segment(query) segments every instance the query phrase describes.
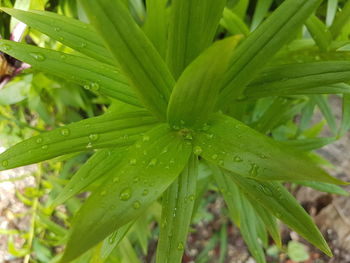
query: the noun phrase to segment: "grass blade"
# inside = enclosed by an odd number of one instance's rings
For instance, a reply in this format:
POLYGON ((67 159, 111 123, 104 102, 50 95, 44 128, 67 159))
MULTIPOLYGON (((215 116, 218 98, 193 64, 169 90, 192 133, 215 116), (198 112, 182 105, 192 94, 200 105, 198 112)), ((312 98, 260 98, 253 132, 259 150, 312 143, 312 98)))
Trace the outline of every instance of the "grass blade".
POLYGON ((340 137, 345 135, 349 129, 350 127, 350 96, 349 94, 345 94, 343 95, 342 112, 342 119, 341 126, 339 131, 339 135, 340 137))
POLYGON ((327 28, 325 24, 317 17, 313 14, 306 22, 305 24, 312 37, 322 52, 323 51, 327 51, 329 48, 332 41, 332 36, 330 32, 327 28))
POLYGON ((81 2, 92 24, 104 40, 107 46, 113 55, 118 61, 122 69, 129 78, 135 91, 140 99, 148 109, 160 119, 165 121, 167 106, 171 91, 175 83, 173 78, 167 68, 165 63, 155 48, 135 22, 132 17, 127 8, 121 1, 117 0, 112 1, 108 0, 88 0, 81 2))
POLYGON ((335 19, 333 23, 330 28, 330 32, 332 33, 334 39, 336 39, 341 33, 344 27, 346 26, 350 19, 350 1, 348 0, 347 1, 339 14, 335 19))
POLYGON ((241 34, 245 36, 247 36, 249 33, 249 29, 242 19, 228 8, 225 8, 223 13, 223 17, 220 22, 222 26, 228 30, 232 35, 241 34))
POLYGON ((218 0, 214 1, 210 0, 177 0, 172 1, 170 22, 169 29, 167 63, 176 80, 180 76, 183 70, 205 49, 210 46, 214 38, 226 1, 227 0, 218 0))
POLYGON ((66 247, 65 253, 61 262, 69 262, 105 238, 110 234, 125 224, 141 215, 168 187, 176 178, 181 172, 188 161, 191 151, 191 146, 187 144, 179 134, 171 131, 166 124, 161 124, 144 135, 136 144, 129 148, 129 152, 122 162, 115 170, 113 177, 106 178, 106 181, 97 189, 92 194, 84 204, 77 214, 75 219, 70 237, 66 247))
POLYGON ((251 31, 254 31, 267 15, 270 8, 273 2, 273 0, 259 0, 261 1, 257 1, 254 13, 251 24, 251 31))
POLYGON ((0 155, 0 170, 4 170, 39 162, 70 153, 83 151, 110 147, 125 146, 132 144, 140 135, 140 133, 145 132, 158 122, 145 111, 137 111, 139 112, 121 113, 108 113, 101 116, 84 120, 56 129, 52 131, 46 132, 23 141, 13 146, 0 155))

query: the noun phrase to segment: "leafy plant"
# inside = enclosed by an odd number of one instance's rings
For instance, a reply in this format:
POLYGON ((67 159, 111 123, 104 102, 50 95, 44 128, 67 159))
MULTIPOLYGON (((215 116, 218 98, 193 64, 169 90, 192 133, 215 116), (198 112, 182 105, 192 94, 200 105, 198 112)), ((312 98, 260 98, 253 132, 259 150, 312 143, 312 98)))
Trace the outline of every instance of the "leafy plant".
POLYGON ((80 169, 59 193, 52 205, 55 206, 88 189, 91 194, 76 214, 61 262, 71 262, 87 251, 95 251, 91 257, 106 260, 117 243, 128 252, 131 246, 127 238, 121 241, 133 223, 161 198, 162 210, 159 228, 159 237, 156 262, 181 262, 191 221, 203 192, 199 177, 201 167, 208 167, 228 207, 231 219, 239 228, 252 254, 258 262, 266 262, 263 248, 267 231, 279 247, 281 242, 277 219, 282 221, 327 255, 332 255, 329 247, 310 217, 282 184, 291 182, 334 193, 347 194, 338 186, 345 183, 327 174, 321 167, 314 155, 307 152, 328 144, 346 133, 350 126, 349 74, 350 66, 348 50, 338 51, 348 43, 341 34, 349 31, 347 26, 350 1, 346 2, 342 12, 331 22, 335 14, 331 9, 327 14, 328 27, 315 15, 322 0, 285 0, 272 14, 267 16, 273 1, 260 1, 256 8, 250 30, 244 21, 248 1, 173 0, 170 5, 166 0, 146 0, 146 11, 141 2, 116 0, 86 0, 81 3, 91 24, 45 11, 24 11, 2 7, 3 11, 74 50, 69 53, 0 39, 0 50, 40 70, 83 86, 94 93, 109 97, 113 103, 106 114, 79 121, 33 137, 15 145, 0 155, 1 170, 43 161, 59 156, 88 151, 94 151, 92 156, 80 169), (323 124, 308 129, 316 105, 320 108, 333 134, 331 138, 315 138, 323 124), (343 94, 343 119, 339 129, 324 94, 343 94), (304 24, 315 41, 304 45, 302 40, 291 41, 299 35, 304 24), (302 116, 299 124, 291 121, 298 114, 302 116), (219 40, 218 27, 225 37, 219 40))

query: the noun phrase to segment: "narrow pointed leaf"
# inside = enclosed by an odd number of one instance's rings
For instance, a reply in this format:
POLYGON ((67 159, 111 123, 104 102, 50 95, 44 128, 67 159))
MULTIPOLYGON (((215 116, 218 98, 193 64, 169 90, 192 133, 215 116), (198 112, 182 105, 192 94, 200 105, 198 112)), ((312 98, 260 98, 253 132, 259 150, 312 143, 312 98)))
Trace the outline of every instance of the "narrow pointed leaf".
POLYGON ((347 1, 339 14, 335 19, 333 23, 330 28, 330 30, 332 34, 334 39, 336 39, 341 33, 343 29, 347 24, 350 20, 350 1, 348 0, 347 1))
POLYGON ((163 120, 166 118, 166 110, 171 91, 174 84, 174 80, 165 63, 155 48, 135 22, 125 5, 120 0, 88 0, 81 2, 92 24, 104 40, 107 46, 113 55, 118 61, 121 68, 129 78, 136 93, 145 106, 149 109, 159 118, 163 120))
POLYGON ((240 96, 245 87, 256 75, 262 68, 274 55, 290 38, 301 27, 303 23, 317 7, 321 1, 319 0, 311 0, 307 1, 301 0, 287 0, 266 20, 262 23, 260 27, 256 30, 239 46, 232 59, 223 84, 220 99, 218 103, 218 109, 231 100, 240 96))
POLYGON ((84 85, 86 88, 125 102, 134 105, 139 106, 141 105, 135 94, 130 87, 129 80, 118 70, 114 67, 88 58, 47 49, 25 44, 4 40, 0 40, 0 50, 20 60, 32 65, 35 68, 62 78, 80 85, 84 85))
POLYGON ((349 94, 345 94, 343 95, 342 112, 342 119, 341 126, 339 132, 339 136, 344 136, 350 128, 350 96, 349 94))
POLYGON ((257 1, 254 13, 252 20, 251 26, 251 30, 254 31, 267 15, 270 8, 273 2, 273 0, 259 0, 261 1, 257 1))
POLYGON ((101 38, 90 25, 75 19, 60 15, 52 12, 32 10, 33 11, 25 11, 17 9, 3 8, 0 9, 31 27, 43 33, 69 47, 99 61, 109 64, 116 65, 117 63, 112 57, 110 52, 105 48, 101 38))
POLYGON ((183 138, 181 134, 171 131, 167 124, 161 124, 144 135, 136 144, 129 148, 129 152, 125 157, 120 165, 116 169, 112 177, 107 178, 105 182, 97 189, 92 194, 77 213, 62 262, 69 262, 99 242, 113 232, 130 221, 141 215, 168 187, 173 182, 183 169, 187 162, 192 148, 183 138))
POLYGON ((132 144, 141 134, 154 126, 157 122, 154 117, 151 117, 148 112, 140 111, 139 112, 121 113, 108 113, 99 117, 91 118, 56 129, 52 131, 46 132, 23 141, 13 146, 0 155, 0 170, 4 170, 39 162, 70 153, 83 151, 110 147, 125 146, 132 144))
POLYGON ((215 43, 203 53, 188 66, 180 77, 175 86, 170 99, 168 110, 168 119, 171 126, 180 128, 184 127, 201 128, 207 120, 209 116, 213 111, 216 103, 222 79, 235 46, 239 43, 240 37, 231 37, 215 43))
POLYGON ((208 123, 209 130, 196 134, 194 142, 196 146, 195 150, 204 158, 209 161, 226 169, 244 176, 260 180, 305 181, 319 181, 338 184, 342 184, 343 182, 330 176, 324 171, 313 163, 306 154, 285 146, 261 134, 240 122, 225 115, 217 114, 208 123))
POLYGON ((326 20, 326 24, 328 27, 331 26, 334 20, 335 16, 337 12, 338 6, 338 0, 328 0, 327 3, 327 11, 326 20))
POLYGON ((229 9, 227 8, 225 8, 223 14, 223 18, 221 19, 220 24, 229 31, 232 35, 241 34, 245 36, 247 36, 249 33, 249 29, 241 18, 229 9))
POLYGON ((345 196, 349 196, 349 193, 342 188, 336 185, 325 183, 317 182, 313 182, 309 181, 311 182, 297 182, 297 184, 298 184, 312 188, 316 190, 333 194, 341 195, 345 196))
POLYGON ((312 219, 298 203, 296 200, 281 184, 273 182, 263 182, 245 178, 236 174, 231 174, 230 178, 248 195, 255 201, 261 204, 267 210, 286 224, 291 228, 302 236, 308 241, 317 247, 329 256, 333 255, 319 230, 312 220, 312 219))
POLYGON ((68 183, 55 199, 52 204, 52 206, 56 206, 64 202, 73 196, 79 193, 95 181, 103 177, 110 176, 109 172, 116 166, 119 164, 126 151, 124 148, 118 148, 114 149, 104 149, 100 150, 93 155, 78 171, 69 181, 68 183))
POLYGON ((172 1, 170 22, 169 29, 167 63, 176 80, 180 76, 183 70, 205 49, 209 47, 214 38, 219 21, 222 15, 226 0, 218 0, 214 1, 210 0, 177 0, 172 1))
POLYGON ((301 139, 293 140, 281 141, 281 143, 295 148, 302 151, 310 151, 314 150, 319 149, 337 140, 336 139, 335 137, 326 137, 324 138, 315 138, 301 139))
POLYGON ((244 95, 249 98, 253 98, 269 96, 278 96, 304 94, 327 93, 350 93, 350 86, 345 84, 336 84, 338 83, 350 81, 350 61, 328 61, 326 62, 315 62, 300 64, 290 64, 268 67, 244 90, 244 95))
POLYGON ((321 51, 327 51, 329 48, 332 41, 332 36, 330 32, 327 28, 325 24, 317 17, 313 15, 306 21, 305 25, 306 25, 308 30, 321 51))
POLYGON ((147 16, 144 27, 144 31, 147 36, 152 42, 155 47, 158 51, 162 58, 165 59, 166 55, 167 47, 167 38, 169 19, 167 4, 168 0, 146 0, 147 16))
POLYGON ((328 101, 328 98, 322 95, 312 95, 311 99, 312 98, 315 101, 317 105, 320 109, 323 115, 327 122, 329 127, 334 135, 337 134, 337 126, 334 114, 333 113, 330 105, 328 101))
POLYGON ((198 163, 197 156, 192 155, 187 165, 184 170, 163 195, 162 204, 162 213, 159 238, 157 249, 157 263, 181 263, 182 258, 187 241, 187 236, 192 216, 196 189, 196 185, 198 170, 198 163))

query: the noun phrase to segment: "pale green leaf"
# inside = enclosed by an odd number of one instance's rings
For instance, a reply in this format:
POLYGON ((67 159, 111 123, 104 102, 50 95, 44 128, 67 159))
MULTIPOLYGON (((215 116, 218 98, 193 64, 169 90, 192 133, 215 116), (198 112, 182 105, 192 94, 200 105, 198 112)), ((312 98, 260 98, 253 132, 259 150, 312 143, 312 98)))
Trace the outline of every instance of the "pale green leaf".
POLYGON ((330 129, 334 135, 337 134, 337 126, 334 114, 333 114, 331 106, 328 101, 328 97, 321 95, 314 95, 310 96, 315 102, 320 109, 324 117, 325 118, 330 129))
POLYGON ((330 30, 335 40, 339 35, 340 35, 343 29, 350 20, 350 1, 348 0, 347 0, 344 6, 341 11, 336 17, 333 23, 330 28, 330 30))
POLYGON ((168 41, 167 63, 176 80, 180 76, 183 70, 205 49, 210 46, 214 38, 226 1, 227 0, 218 0, 214 1, 210 0, 176 0, 172 1, 171 12, 168 41))
POLYGON ((223 17, 220 22, 222 26, 226 28, 232 35, 241 34, 245 36, 247 36, 249 33, 249 29, 242 19, 228 8, 225 8, 223 13, 223 17))
POLYGON ((115 170, 113 176, 106 178, 105 182, 98 188, 91 195, 84 204, 75 217, 71 234, 67 244, 64 256, 61 262, 69 262, 122 226, 141 215, 168 187, 176 178, 180 173, 188 161, 191 150, 191 145, 183 139, 182 135, 169 129, 168 125, 162 124, 148 132, 128 150, 129 152, 115 170))
POLYGON ((270 8, 273 2, 273 0, 259 0, 261 1, 257 1, 254 13, 251 24, 251 30, 254 31, 267 15, 270 8))
POLYGON ((88 0, 81 2, 92 24, 104 40, 107 46, 113 55, 118 61, 122 69, 129 78, 135 91, 140 99, 148 109, 160 119, 166 120, 166 110, 171 91, 174 85, 174 80, 165 63, 150 41, 134 21, 126 6, 120 0, 88 0))
POLYGON ((314 15, 313 15, 306 21, 305 26, 306 24, 307 28, 315 42, 317 44, 321 51, 327 51, 329 48, 332 41, 332 34, 328 30, 326 26, 319 18, 314 15))
POLYGON ((312 162, 308 156, 304 153, 288 147, 267 137, 238 121, 222 114, 216 114, 208 123, 208 130, 195 134, 194 139, 195 146, 194 151, 207 160, 226 169, 239 174, 243 176, 265 181, 270 180, 293 181, 318 181, 339 184, 344 182, 332 177, 312 162))
POLYGON ((137 111, 139 112, 121 113, 107 113, 101 116, 84 120, 47 132, 23 141, 13 146, 0 155, 0 170, 8 169, 39 162, 70 153, 83 151, 110 147, 125 146, 132 144, 141 134, 154 126, 158 122, 145 111, 137 111))
POLYGON ((157 263, 180 263, 185 249, 187 238, 193 210, 196 191, 196 185, 198 170, 198 161, 197 156, 192 155, 187 165, 184 170, 177 179, 167 190, 163 195, 162 204, 162 213, 159 238, 158 242, 156 260, 157 263))

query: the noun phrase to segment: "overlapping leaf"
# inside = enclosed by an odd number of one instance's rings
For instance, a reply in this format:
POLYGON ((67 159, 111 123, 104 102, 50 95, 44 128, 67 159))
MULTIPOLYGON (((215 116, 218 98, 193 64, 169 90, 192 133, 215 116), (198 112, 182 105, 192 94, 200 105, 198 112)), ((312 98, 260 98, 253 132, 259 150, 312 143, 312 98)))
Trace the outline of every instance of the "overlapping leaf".
POLYGON ((118 61, 122 69, 131 81, 136 93, 145 106, 159 118, 165 121, 166 115, 166 110, 171 91, 174 85, 174 80, 165 63, 155 48, 135 22, 125 5, 119 0, 90 0, 81 2, 92 24, 104 40, 105 43, 113 55, 118 61))
POLYGON ((189 162, 182 173, 163 195, 162 204, 162 214, 159 239, 157 249, 157 262, 162 263, 180 263, 185 249, 189 228, 193 212, 194 202, 196 190, 196 185, 198 169, 198 156, 191 156, 189 162))
POLYGON ((114 67, 88 58, 79 56, 37 47, 32 45, 28 45, 11 41, 4 40, 0 40, 0 50, 20 60, 32 65, 35 68, 78 84, 82 85, 86 88, 125 102, 133 105, 140 106, 141 104, 130 87, 129 80, 118 70, 114 67))
POLYGON ((157 123, 157 120, 144 111, 124 113, 107 113, 101 116, 80 121, 33 137, 23 141, 15 145, 0 155, 0 170, 4 170, 38 162, 53 158, 62 155, 70 153, 95 149, 110 147, 125 146, 132 144, 142 133, 148 130, 157 123))
POLYGON ((168 125, 162 124, 153 129, 147 133, 129 149, 129 153, 125 157, 122 162, 116 169, 113 177, 108 177, 104 183, 95 191, 92 194, 79 211, 75 220, 62 262, 68 262, 96 244, 117 229, 132 220, 136 218, 153 202, 157 199, 176 178, 183 169, 187 162, 192 149, 191 145, 183 139, 182 135, 176 132, 170 131, 168 125))
POLYGON ((191 62, 195 58, 205 49, 211 45, 224 8, 226 0, 218 0, 214 1, 208 0, 194 0, 190 1, 186 0, 177 0, 172 2, 170 23, 169 28, 168 44, 167 63, 176 80, 180 76, 182 72, 191 62))
POLYGON ((341 181, 328 175, 325 171, 318 167, 303 153, 287 147, 263 135, 234 119, 220 114, 216 114, 211 121, 208 122, 209 128, 204 132, 199 133, 194 137, 195 151, 207 160, 220 166, 226 169, 244 176, 260 180, 301 181, 318 181, 338 184, 342 184, 341 181))

